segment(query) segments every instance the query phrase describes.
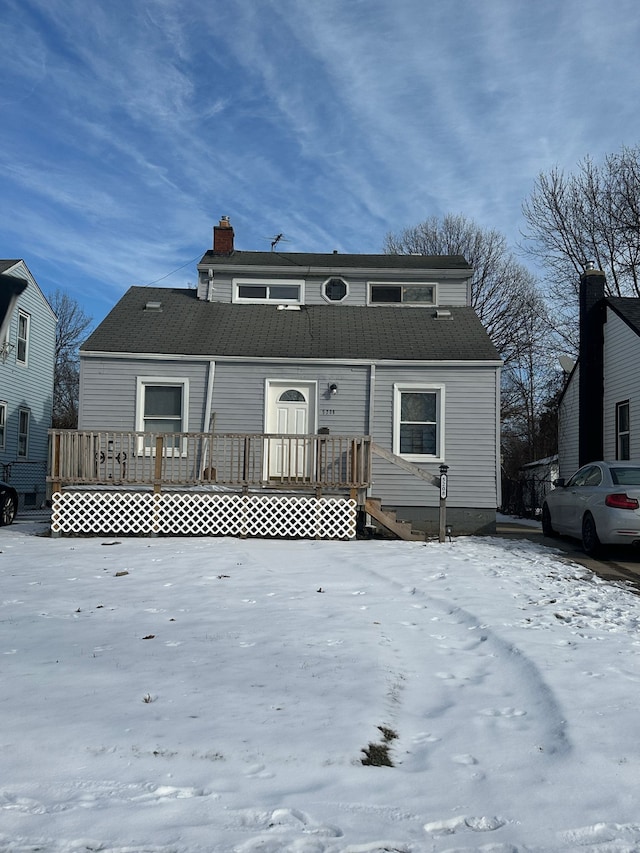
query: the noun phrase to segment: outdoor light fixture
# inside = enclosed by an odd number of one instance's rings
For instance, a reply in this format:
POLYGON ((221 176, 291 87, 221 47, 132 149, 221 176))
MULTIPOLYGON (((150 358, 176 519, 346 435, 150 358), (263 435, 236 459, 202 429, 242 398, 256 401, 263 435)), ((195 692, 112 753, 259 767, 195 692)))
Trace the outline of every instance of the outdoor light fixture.
POLYGON ((337 395, 338 391, 338 385, 335 383, 331 383, 328 387, 329 392, 331 396, 333 396, 337 395))

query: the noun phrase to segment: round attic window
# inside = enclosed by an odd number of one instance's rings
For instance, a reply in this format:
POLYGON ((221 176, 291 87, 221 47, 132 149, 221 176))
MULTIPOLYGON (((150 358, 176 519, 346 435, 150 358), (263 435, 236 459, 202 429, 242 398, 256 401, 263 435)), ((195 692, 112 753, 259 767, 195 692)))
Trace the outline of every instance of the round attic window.
POLYGON ((346 298, 348 291, 347 283, 341 278, 333 277, 324 282, 322 291, 325 299, 332 302, 338 302, 342 301, 346 298))

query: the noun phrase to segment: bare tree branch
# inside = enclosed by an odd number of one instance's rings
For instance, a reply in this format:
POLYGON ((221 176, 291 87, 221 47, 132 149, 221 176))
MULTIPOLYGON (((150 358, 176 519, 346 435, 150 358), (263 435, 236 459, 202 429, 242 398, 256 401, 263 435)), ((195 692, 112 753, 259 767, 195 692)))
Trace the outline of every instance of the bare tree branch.
POLYGON ((49 302, 58 319, 56 330, 53 414, 53 427, 58 428, 76 428, 78 419, 79 371, 79 360, 78 349, 92 320, 83 310, 77 301, 58 288, 48 296, 49 302))

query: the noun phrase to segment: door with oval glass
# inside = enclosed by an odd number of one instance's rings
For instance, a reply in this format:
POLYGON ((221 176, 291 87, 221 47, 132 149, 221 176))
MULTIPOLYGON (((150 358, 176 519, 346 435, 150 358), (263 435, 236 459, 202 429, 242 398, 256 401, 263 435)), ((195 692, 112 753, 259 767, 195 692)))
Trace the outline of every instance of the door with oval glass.
POLYGON ((268 381, 266 399, 267 406, 266 419, 266 432, 277 435, 265 442, 265 473, 268 479, 305 479, 310 477, 313 469, 313 442, 297 437, 307 435, 315 430, 315 406, 316 382, 282 381, 268 381))

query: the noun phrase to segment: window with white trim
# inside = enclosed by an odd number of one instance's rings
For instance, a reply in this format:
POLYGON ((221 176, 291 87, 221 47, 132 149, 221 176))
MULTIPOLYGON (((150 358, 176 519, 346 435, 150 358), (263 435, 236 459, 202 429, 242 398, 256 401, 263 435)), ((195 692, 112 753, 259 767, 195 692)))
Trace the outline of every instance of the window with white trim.
POLYGON ((417 461, 429 459, 437 461, 444 457, 444 386, 423 386, 412 384, 394 385, 393 453, 417 461))
POLYGON ((616 459, 623 460, 630 460, 630 413, 629 400, 616 404, 616 459))
MULTIPOLYGON (((139 377, 137 393, 137 431, 154 434, 181 433, 188 431, 188 379, 176 379, 164 377, 139 377)), ((165 448, 180 449, 180 440, 178 436, 173 439, 165 438, 165 448)), ((144 448, 151 448, 152 439, 144 439, 144 448)))
POLYGON ((304 281, 300 280, 264 279, 233 279, 233 302, 258 303, 270 302, 280 304, 302 304, 304 300, 304 281))
POLYGON ((17 456, 20 458, 27 458, 28 454, 29 444, 30 410, 28 409, 19 409, 18 418, 18 445, 17 456))
POLYGON ((6 426, 7 410, 7 406, 6 402, 0 402, 0 450, 4 450, 6 447, 6 426))
POLYGON ((369 304, 403 304, 432 306, 436 304, 436 283, 405 283, 383 282, 369 282, 369 304))
POLYGON ((22 311, 18 311, 18 325, 17 340, 16 359, 18 363, 27 365, 29 335, 30 329, 30 316, 22 311))

